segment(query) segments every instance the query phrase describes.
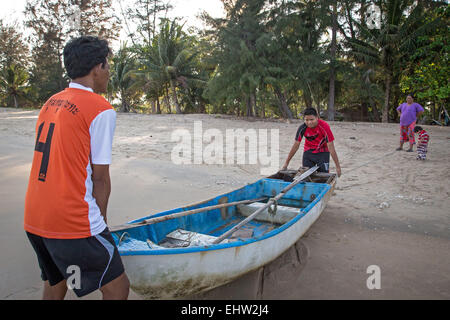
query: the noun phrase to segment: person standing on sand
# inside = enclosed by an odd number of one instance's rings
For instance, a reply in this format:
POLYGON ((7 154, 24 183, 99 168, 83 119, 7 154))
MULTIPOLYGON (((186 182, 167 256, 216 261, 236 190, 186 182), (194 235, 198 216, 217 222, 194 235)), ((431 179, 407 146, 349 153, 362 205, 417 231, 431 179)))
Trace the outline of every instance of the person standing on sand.
POLYGON ((341 169, 338 157, 334 145, 334 137, 332 132, 328 123, 320 119, 317 112, 314 108, 307 108, 304 113, 304 123, 299 128, 295 137, 295 141, 285 162, 281 170, 286 170, 292 158, 296 153, 300 146, 302 138, 305 137, 303 159, 302 163, 304 167, 312 167, 315 165, 319 165, 318 172, 329 172, 330 153, 336 165, 336 170, 339 177, 341 176, 341 169))
POLYGON ((426 160, 427 151, 428 147, 429 140, 430 138, 428 132, 425 130, 420 126, 417 126, 414 128, 414 132, 419 134, 417 150, 418 154, 418 155, 416 159, 419 160, 426 160))
POLYGON ((398 151, 403 150, 403 144, 409 141, 410 147, 406 152, 413 152, 413 146, 415 143, 414 128, 418 117, 424 112, 424 108, 419 104, 414 102, 413 97, 410 93, 406 99, 406 103, 401 104, 397 109, 398 114, 400 118, 400 146, 396 150, 398 151))
POLYGON ((109 169, 116 116, 114 109, 99 93, 106 92, 109 76, 109 65, 107 59, 110 52, 107 42, 96 37, 84 36, 68 41, 63 51, 65 68, 72 81, 66 89, 52 96, 41 108, 36 126, 36 143, 25 201, 24 228, 31 244, 36 253, 44 284, 43 299, 64 299, 69 284, 79 298, 98 289, 103 293, 103 299, 127 299, 129 292, 129 282, 116 246, 107 226, 107 206, 111 188, 109 169))

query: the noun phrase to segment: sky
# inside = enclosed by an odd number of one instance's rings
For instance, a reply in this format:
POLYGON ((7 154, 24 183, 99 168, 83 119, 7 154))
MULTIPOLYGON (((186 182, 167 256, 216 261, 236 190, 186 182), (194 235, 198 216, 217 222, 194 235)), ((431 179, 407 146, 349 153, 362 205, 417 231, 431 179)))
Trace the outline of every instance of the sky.
MULTIPOLYGON (((220 0, 169 0, 173 7, 172 11, 169 13, 169 17, 183 17, 186 26, 194 26, 200 28, 203 26, 202 22, 196 18, 197 14, 204 10, 208 12, 213 17, 223 17, 224 13, 223 6, 220 0)), ((27 0, 1 0, 1 5, 0 18, 9 23, 16 21, 20 23, 23 21, 23 13, 27 0)), ((118 0, 113 0, 116 10, 117 15, 122 18, 120 7, 118 4, 118 0)), ((132 4, 135 0, 121 0, 124 10, 126 10, 126 6, 132 4)), ((121 34, 121 40, 125 40, 126 32, 124 31, 125 27, 123 26, 121 34)))

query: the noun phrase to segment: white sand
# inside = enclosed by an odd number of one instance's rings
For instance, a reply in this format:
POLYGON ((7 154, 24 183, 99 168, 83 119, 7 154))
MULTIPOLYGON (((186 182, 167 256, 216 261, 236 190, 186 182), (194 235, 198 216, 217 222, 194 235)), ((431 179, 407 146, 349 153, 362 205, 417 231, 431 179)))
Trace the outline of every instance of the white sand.
MULTIPOLYGON (((230 284, 192 298, 292 299, 450 299, 450 187, 450 127, 424 126, 431 136, 428 160, 421 162, 415 160, 416 153, 394 152, 399 140, 399 129, 397 124, 331 122, 331 127, 336 138, 336 146, 343 172, 333 196, 321 217, 297 244, 298 256, 293 248, 262 270, 249 274, 230 284), (371 265, 381 266, 381 290, 368 290, 366 268, 371 265)), ((224 193, 261 178, 261 165, 175 165, 171 160, 171 151, 177 143, 170 140, 174 129, 186 129, 193 133, 194 121, 202 121, 203 131, 214 128, 225 134, 226 129, 280 129, 280 167, 288 154, 300 122, 248 121, 222 116, 196 115, 152 115, 118 114, 111 169, 112 189, 108 212, 109 225, 115 225, 156 212, 203 200, 224 193)), ((0 253, 0 299, 39 299, 41 295, 41 282, 37 261, 23 230, 23 204, 35 141, 34 132, 38 111, 30 111, 0 108, 0 253)), ((301 151, 291 161, 291 169, 301 165, 301 151)), ((101 295, 94 293, 85 299, 97 299, 101 295)), ((71 291, 67 298, 77 299, 71 291)), ((129 298, 138 298, 134 293, 129 298)))

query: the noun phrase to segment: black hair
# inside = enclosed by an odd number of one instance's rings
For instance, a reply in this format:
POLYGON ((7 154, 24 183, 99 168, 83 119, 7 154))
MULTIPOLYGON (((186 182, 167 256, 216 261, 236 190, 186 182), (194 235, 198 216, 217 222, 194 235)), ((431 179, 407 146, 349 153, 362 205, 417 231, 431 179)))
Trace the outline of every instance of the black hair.
POLYGON ((407 94, 407 98, 409 95, 414 101, 414 95, 412 93, 408 93, 410 94, 407 94))
POLYGON ((63 52, 64 58, 64 64, 68 74, 71 79, 74 79, 88 75, 94 67, 101 63, 103 69, 107 58, 111 51, 106 40, 102 40, 97 37, 91 36, 82 36, 70 40, 66 45, 63 52))
POLYGON ((420 126, 415 126, 414 131, 416 133, 421 131, 424 129, 420 126))
POLYGON ((310 107, 306 109, 305 108, 304 114, 303 112, 304 116, 310 115, 314 115, 312 116, 318 117, 318 114, 316 109, 311 107, 310 107))

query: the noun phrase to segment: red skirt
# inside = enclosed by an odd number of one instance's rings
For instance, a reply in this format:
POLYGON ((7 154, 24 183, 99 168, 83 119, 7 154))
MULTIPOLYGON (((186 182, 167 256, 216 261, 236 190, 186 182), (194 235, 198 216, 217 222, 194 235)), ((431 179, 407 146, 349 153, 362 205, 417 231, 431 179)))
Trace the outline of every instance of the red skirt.
POLYGON ((415 120, 413 123, 412 123, 408 126, 401 126, 400 131, 400 141, 403 142, 410 142, 410 144, 415 144, 415 138, 414 129, 416 122, 415 120))

